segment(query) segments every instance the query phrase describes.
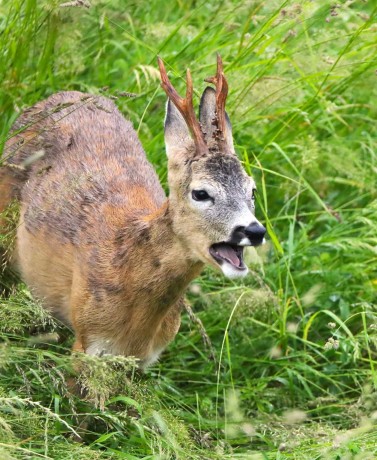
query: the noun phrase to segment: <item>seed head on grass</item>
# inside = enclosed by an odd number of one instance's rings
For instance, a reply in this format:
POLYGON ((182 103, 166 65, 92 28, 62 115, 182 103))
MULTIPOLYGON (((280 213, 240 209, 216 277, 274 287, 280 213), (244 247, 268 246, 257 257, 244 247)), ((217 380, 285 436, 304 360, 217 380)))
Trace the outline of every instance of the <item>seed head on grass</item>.
POLYGON ((339 349, 339 344, 340 346, 339 340, 335 339, 332 337, 330 337, 327 341, 325 345, 324 346, 325 350, 331 350, 331 349, 335 350, 339 349))
POLYGON ((295 425, 303 423, 307 418, 307 414, 302 410, 298 409, 290 409, 292 410, 288 410, 283 413, 283 422, 289 425, 295 425))
POLYGON ((88 400, 92 401, 95 406, 100 408, 100 410, 104 410, 106 401, 112 396, 117 396, 121 394, 129 394, 132 386, 132 382, 137 366, 137 360, 131 357, 115 356, 107 355, 99 357, 91 356, 81 353, 76 353, 73 357, 73 366, 78 372, 78 383, 83 394, 88 400))
POLYGON ((281 357, 282 357, 282 350, 280 346, 274 346, 270 349, 269 356, 272 359, 277 359, 281 357))
MULTIPOLYGON (((18 460, 15 456, 11 455, 11 452, 7 451, 4 447, 0 447, 0 458, 3 460, 18 460)), ((9 446, 9 450, 13 450, 11 446, 9 446)))
POLYGON ((31 296, 26 287, 20 286, 18 290, 8 298, 0 297, 0 333, 11 334, 23 334, 26 332, 34 332, 39 330, 43 330, 47 328, 53 328, 57 326, 56 322, 46 310, 35 300, 31 296))

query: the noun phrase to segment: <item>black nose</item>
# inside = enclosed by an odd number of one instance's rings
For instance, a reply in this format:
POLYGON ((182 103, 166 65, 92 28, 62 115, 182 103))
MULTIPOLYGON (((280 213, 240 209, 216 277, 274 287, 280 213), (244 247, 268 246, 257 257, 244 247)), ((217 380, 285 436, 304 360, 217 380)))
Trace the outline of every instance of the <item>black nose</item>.
POLYGON ((247 236, 252 244, 253 245, 260 245, 263 241, 264 237, 266 233, 266 228, 262 225, 256 222, 253 222, 253 223, 246 227, 244 230, 245 235, 247 236))

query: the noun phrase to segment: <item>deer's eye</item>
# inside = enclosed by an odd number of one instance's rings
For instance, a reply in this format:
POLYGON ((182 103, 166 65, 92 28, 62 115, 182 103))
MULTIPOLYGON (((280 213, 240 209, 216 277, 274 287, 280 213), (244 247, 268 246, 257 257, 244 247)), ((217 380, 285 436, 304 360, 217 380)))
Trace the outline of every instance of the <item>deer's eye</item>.
POLYGON ((201 201, 212 200, 212 199, 208 193, 204 190, 192 190, 192 198, 196 201, 201 201))

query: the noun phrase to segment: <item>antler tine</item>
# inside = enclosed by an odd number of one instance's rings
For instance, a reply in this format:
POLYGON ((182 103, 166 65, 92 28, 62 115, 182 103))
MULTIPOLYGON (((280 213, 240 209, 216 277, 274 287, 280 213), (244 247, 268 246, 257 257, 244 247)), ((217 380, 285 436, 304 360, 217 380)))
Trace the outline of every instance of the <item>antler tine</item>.
POLYGON ((215 76, 206 78, 205 81, 214 84, 216 87, 216 121, 218 129, 223 135, 225 131, 226 123, 225 107, 228 91, 228 84, 223 71, 223 65, 222 60, 220 54, 217 54, 217 71, 215 76))
POLYGON ((201 130, 200 125, 195 115, 193 104, 193 85, 190 71, 187 68, 186 79, 186 97, 182 98, 177 92, 171 83, 168 76, 164 65, 162 59, 158 56, 158 63, 161 79, 161 85, 167 95, 182 115, 187 125, 191 132, 196 148, 198 154, 204 153, 207 149, 203 134, 201 130))

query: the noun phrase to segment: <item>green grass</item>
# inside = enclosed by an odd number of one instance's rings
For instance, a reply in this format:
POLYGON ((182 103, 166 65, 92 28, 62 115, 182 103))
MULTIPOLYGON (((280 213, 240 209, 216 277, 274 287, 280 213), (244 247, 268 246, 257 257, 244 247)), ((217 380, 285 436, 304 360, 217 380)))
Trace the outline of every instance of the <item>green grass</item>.
MULTIPOLYGON (((187 294, 211 341, 216 360, 203 342, 199 326, 184 315, 181 331, 158 363, 141 376, 127 359, 104 358, 95 360, 69 354, 73 336, 46 316, 23 285, 17 284, 9 298, 10 278, 3 273, 1 281, 8 291, 0 301, 0 459, 238 459, 371 459, 377 457, 377 185, 377 5, 372 1, 324 2, 302 1, 207 2, 91 0, 91 8, 58 6, 64 0, 5 0, 0 7, 0 105, 2 109, 0 142, 3 146, 13 121, 23 109, 59 90, 79 90, 115 96, 122 112, 133 121, 149 157, 166 185, 166 165, 162 127, 166 97, 159 85, 155 55, 162 55, 177 87, 183 91, 186 66, 191 68, 198 96, 204 88, 203 79, 214 73, 216 52, 221 52, 230 88, 228 107, 238 154, 258 184, 258 214, 269 229, 268 243, 257 253, 249 253, 251 273, 242 283, 230 281, 207 269, 187 294), (72 395, 70 378, 79 368, 87 396, 81 399, 72 395), (123 92, 136 93, 136 98, 124 97, 123 92)), ((11 243, 9 235, 0 241, 0 247, 11 243)))

